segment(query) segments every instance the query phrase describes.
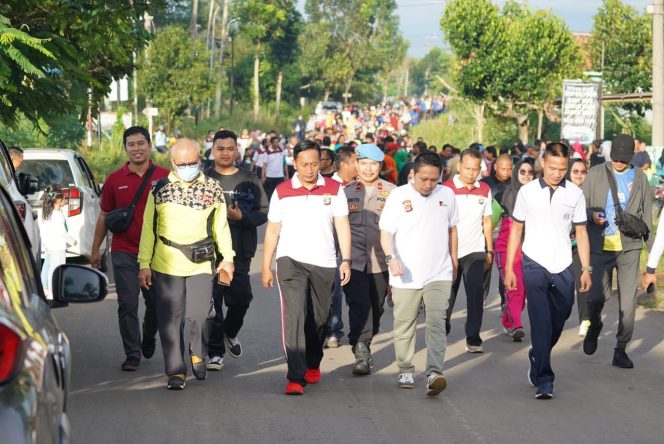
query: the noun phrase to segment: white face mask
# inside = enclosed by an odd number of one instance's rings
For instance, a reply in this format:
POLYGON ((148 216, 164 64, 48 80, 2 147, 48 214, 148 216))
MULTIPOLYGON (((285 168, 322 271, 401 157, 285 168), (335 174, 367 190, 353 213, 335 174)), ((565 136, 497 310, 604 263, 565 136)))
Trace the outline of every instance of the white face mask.
POLYGON ((184 165, 186 166, 178 166, 177 169, 178 177, 183 180, 187 182, 193 181, 199 174, 200 168, 198 164, 194 166, 184 165))

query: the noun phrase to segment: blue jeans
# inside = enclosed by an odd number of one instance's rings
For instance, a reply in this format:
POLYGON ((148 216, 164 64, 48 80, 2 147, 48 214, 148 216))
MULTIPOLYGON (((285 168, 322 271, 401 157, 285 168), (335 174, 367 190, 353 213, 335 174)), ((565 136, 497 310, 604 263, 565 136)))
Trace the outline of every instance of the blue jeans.
POLYGON ((334 283, 331 308, 327 323, 327 337, 334 336, 338 339, 341 339, 344 335, 343 331, 344 325, 342 319, 342 302, 343 290, 340 284, 340 277, 338 269, 337 270, 334 283))

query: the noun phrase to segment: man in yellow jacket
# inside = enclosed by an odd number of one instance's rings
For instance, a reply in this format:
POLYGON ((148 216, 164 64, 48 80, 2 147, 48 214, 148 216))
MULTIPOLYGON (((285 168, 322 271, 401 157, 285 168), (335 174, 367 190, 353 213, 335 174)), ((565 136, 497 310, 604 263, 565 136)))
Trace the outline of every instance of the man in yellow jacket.
POLYGON ((226 215, 226 207, 222 189, 218 182, 205 176, 201 171, 200 149, 195 141, 181 138, 171 149, 171 163, 173 170, 168 177, 157 182, 148 198, 145 212, 138 257, 140 271, 139 280, 142 287, 154 289, 159 329, 168 381, 167 389, 180 390, 185 387, 186 367, 184 356, 184 325, 188 322, 190 337, 189 350, 194 377, 201 380, 206 378, 206 346, 203 336, 206 319, 214 315, 212 293, 213 281, 218 273, 232 279, 234 269, 232 241, 226 215), (224 259, 215 270, 215 250, 220 252, 224 259))

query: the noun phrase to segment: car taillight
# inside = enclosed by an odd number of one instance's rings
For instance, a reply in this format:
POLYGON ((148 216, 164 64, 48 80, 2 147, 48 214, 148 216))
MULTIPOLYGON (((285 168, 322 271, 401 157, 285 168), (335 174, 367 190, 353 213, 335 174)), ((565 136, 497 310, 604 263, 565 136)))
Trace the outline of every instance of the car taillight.
POLYGON ((20 348, 21 340, 19 336, 15 332, 4 325, 0 324, 0 384, 7 382, 13 375, 20 348))
POLYGON ((82 193, 79 188, 76 187, 63 190, 64 197, 68 202, 68 217, 74 216, 80 214, 82 210, 81 205, 82 197, 82 193))
POLYGON ((26 204, 22 202, 14 202, 16 208, 21 218, 21 220, 24 220, 26 215, 26 204))

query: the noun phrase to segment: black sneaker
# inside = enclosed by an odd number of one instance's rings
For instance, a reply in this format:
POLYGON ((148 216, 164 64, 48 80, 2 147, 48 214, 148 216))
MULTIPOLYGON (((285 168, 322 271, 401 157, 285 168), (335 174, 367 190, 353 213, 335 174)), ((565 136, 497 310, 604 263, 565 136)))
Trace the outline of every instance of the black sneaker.
POLYGON ((226 349, 230 356, 234 358, 239 358, 242 354, 242 350, 240 342, 235 338, 231 338, 224 334, 224 341, 226 349))
POLYGON ((184 375, 173 375, 168 377, 167 388, 169 390, 182 390, 184 389, 186 384, 185 381, 184 375))
POLYGON ((129 357, 122 363, 121 367, 123 371, 136 371, 138 368, 140 364, 140 360, 136 358, 130 357, 129 357))
POLYGON ((598 338, 600 333, 603 326, 603 324, 601 321, 597 324, 591 323, 583 343, 583 350, 585 354, 590 355, 594 354, 596 352, 598 344, 598 338))
POLYGON ((629 369, 634 367, 633 361, 631 361, 623 348, 615 348, 614 353, 612 364, 614 366, 621 368, 629 369))
POLYGON ((146 337, 144 336, 142 341, 141 348, 142 354, 144 358, 149 359, 154 355, 156 347, 156 339, 153 337, 146 337))
POLYGON ((369 375, 371 372, 370 358, 371 359, 369 350, 365 343, 359 341, 353 348, 353 352, 356 358, 356 361, 354 365, 352 370, 352 374, 358 376, 362 376, 369 375))

